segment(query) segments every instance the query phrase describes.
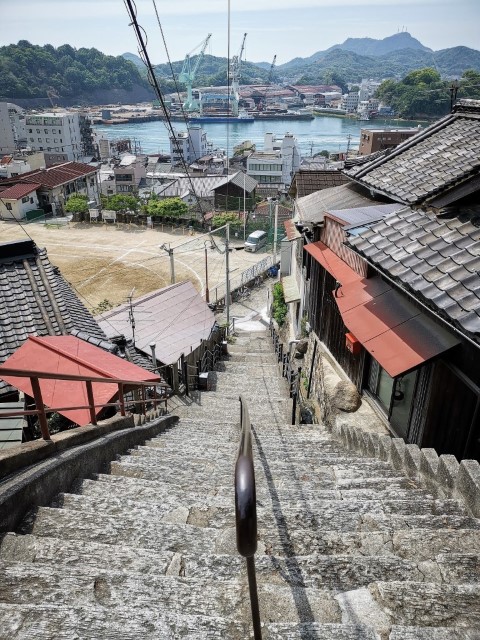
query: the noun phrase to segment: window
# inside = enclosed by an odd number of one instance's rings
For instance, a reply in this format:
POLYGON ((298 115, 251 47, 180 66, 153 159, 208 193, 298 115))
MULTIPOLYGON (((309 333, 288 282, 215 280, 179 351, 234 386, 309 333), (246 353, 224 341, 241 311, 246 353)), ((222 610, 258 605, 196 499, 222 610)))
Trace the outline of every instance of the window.
POLYGON ((42 142, 42 138, 38 138, 38 142, 42 142))
POLYGON ((5 202, 5 206, 7 210, 12 211, 12 204, 8 202, 6 204, 5 202))
POLYGON ((37 134, 39 134, 41 132, 40 129, 36 129, 37 134))
POLYGON ((31 129, 29 129, 28 132, 31 133, 34 131, 31 129))
POLYGON ((27 196, 22 198, 22 203, 26 203, 29 202, 30 198, 27 196))

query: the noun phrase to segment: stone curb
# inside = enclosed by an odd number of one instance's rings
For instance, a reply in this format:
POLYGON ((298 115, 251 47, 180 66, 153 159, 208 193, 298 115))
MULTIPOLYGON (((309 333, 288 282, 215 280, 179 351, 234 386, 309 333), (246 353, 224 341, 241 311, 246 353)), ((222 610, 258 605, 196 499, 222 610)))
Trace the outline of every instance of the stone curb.
POLYGON ((408 477, 416 480, 439 498, 454 498, 462 502, 473 517, 480 517, 480 464, 474 460, 463 460, 459 463, 453 455, 444 454, 439 456, 434 449, 429 448, 421 449, 415 444, 407 444, 400 438, 393 438, 372 432, 365 432, 360 428, 343 423, 333 429, 333 436, 344 444, 347 449, 357 452, 367 457, 377 458, 390 463, 396 469, 408 477))

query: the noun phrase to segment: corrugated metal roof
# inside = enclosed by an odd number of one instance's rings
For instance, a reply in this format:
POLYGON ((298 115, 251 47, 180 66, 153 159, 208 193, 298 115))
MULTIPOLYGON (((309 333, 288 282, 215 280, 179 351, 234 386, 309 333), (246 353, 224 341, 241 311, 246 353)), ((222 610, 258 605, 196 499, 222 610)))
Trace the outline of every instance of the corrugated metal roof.
MULTIPOLYGON (((190 281, 185 281, 153 292, 133 301, 132 305, 135 322, 135 347, 147 354, 151 354, 150 343, 156 343, 156 359, 163 364, 175 363, 183 353, 187 354, 199 345, 201 340, 208 338, 215 323, 215 316, 190 281)), ((114 332, 125 335, 129 339, 133 338, 132 328, 129 319, 129 305, 124 304, 101 315, 97 319, 101 328, 111 337, 114 332)))
POLYGON ((366 195, 364 190, 351 183, 318 191, 302 198, 297 199, 295 207, 295 218, 305 223, 319 223, 323 222, 325 213, 331 210, 347 209, 370 206, 378 204, 378 200, 376 201, 366 195))
POLYGON ((308 244, 303 248, 329 272, 337 281, 343 285, 362 279, 361 276, 322 242, 317 242, 308 244))
MULTIPOLYGON (((5 362, 4 366, 25 371, 36 370, 59 374, 80 375, 122 379, 128 381, 143 381, 162 382, 157 376, 127 361, 72 336, 48 336, 43 338, 31 337, 5 362)), ((81 426, 91 423, 89 409, 69 409, 67 408, 89 405, 85 383, 68 380, 39 379, 43 401, 47 407, 66 407, 66 409, 58 412, 81 426)), ((118 394, 117 384, 101 383, 92 383, 94 402, 100 405, 106 404, 118 394)), ((33 395, 30 379, 11 376, 3 377, 8 383, 32 397, 33 395)), ((100 413, 102 407, 96 408, 96 414, 100 413)))
POLYGON ((398 212, 405 209, 405 205, 397 203, 393 203, 391 204, 379 204, 363 207, 359 207, 348 209, 332 209, 328 211, 328 214, 342 221, 351 227, 367 224, 381 220, 391 213, 398 212))

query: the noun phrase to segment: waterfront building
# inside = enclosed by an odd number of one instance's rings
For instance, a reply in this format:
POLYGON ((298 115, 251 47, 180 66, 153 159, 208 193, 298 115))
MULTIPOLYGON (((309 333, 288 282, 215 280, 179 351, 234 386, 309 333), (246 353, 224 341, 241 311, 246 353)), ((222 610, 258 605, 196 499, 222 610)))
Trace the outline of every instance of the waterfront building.
POLYGON ((18 123, 21 117, 23 117, 23 110, 18 106, 12 103, 4 102, 0 102, 0 154, 12 153, 18 149, 18 123))
POLYGON ((212 149, 212 145, 208 142, 206 133, 201 126, 195 125, 187 127, 187 131, 175 132, 175 136, 170 136, 170 153, 172 166, 180 165, 184 162, 188 166, 208 154, 212 149))
POLYGON ((405 140, 419 132, 419 128, 403 128, 399 129, 361 129, 360 142, 358 156, 364 156, 379 151, 395 147, 405 140))
POLYGON ((348 113, 352 113, 356 111, 359 104, 359 92, 350 92, 342 96, 342 100, 341 107, 348 113))
POLYGON ((293 177, 300 165, 300 154, 296 138, 290 133, 285 134, 280 142, 272 133, 265 133, 264 146, 263 151, 256 151, 251 153, 247 160, 247 174, 255 179, 259 184, 259 191, 262 191, 262 187, 270 191, 275 190, 282 192, 288 190, 293 177))

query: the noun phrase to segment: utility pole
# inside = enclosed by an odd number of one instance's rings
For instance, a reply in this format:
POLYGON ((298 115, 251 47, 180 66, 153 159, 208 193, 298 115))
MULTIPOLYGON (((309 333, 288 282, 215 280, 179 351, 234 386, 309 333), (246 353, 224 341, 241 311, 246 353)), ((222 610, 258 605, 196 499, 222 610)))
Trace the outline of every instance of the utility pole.
POLYGON ((208 259, 207 244, 205 241, 204 245, 205 253, 205 279, 206 283, 205 288, 205 299, 208 304, 209 302, 209 296, 208 275, 208 259))
POLYGON ((230 225, 228 222, 226 225, 226 237, 225 241, 226 257, 226 278, 225 297, 226 311, 227 333, 230 322, 230 293, 229 270, 229 255, 230 247, 229 249, 230 237, 230 225))
POLYGON ((276 264, 277 260, 277 237, 278 215, 278 205, 279 207, 278 201, 276 201, 275 206, 274 232, 273 249, 273 261, 274 265, 276 264))
POLYGON ((175 284, 175 276, 174 263, 173 248, 170 248, 170 243, 167 248, 166 244, 162 244, 159 248, 165 250, 168 254, 170 258, 170 268, 171 280, 171 284, 175 284))

